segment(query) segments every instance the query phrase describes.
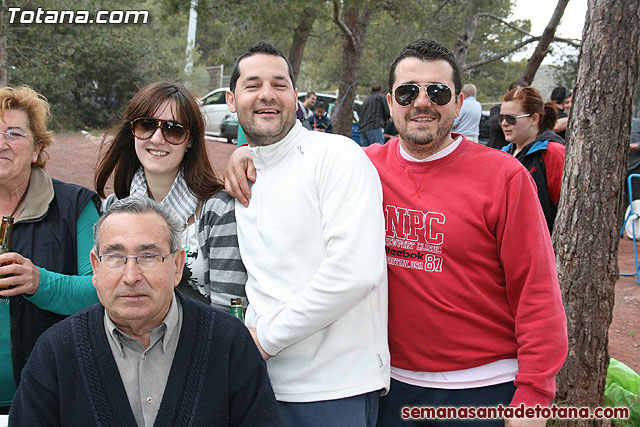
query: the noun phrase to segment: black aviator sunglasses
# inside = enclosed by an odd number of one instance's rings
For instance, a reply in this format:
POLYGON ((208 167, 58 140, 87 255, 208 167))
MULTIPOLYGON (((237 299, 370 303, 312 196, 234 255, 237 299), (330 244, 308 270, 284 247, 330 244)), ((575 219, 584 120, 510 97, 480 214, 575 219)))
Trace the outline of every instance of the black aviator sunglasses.
MULTIPOLYGON (((429 83, 423 86, 429 99, 436 105, 443 106, 449 103, 452 97, 452 92, 448 85, 437 83, 429 83)), ((394 96, 397 103, 402 106, 407 106, 413 103, 419 95, 421 85, 409 83, 400 85, 394 90, 394 96)))

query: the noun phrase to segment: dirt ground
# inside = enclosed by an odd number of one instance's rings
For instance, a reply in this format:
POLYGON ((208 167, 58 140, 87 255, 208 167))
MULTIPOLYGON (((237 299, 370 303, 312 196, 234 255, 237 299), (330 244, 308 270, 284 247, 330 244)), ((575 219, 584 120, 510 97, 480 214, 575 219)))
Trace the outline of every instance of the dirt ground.
MULTIPOLYGON (((101 148, 102 137, 76 132, 68 134, 56 134, 54 143, 47 151, 50 157, 45 168, 50 175, 63 181, 78 184, 86 187, 95 190, 93 182, 97 159, 101 148)), ((221 139, 207 138, 207 148, 209 157, 215 171, 220 177, 223 173, 225 164, 236 146, 225 142, 221 139)), ((113 189, 109 182, 105 190, 107 194, 113 193, 113 189)))
MULTIPOLYGON (((637 372, 640 372, 640 285, 637 286, 635 277, 621 277, 616 284, 616 296, 612 323, 609 332, 609 349, 611 356, 623 362, 637 372)), ((82 185, 88 188, 94 189, 93 180, 96 163, 101 144, 101 138, 77 133, 56 135, 55 142, 48 150, 50 158, 46 168, 50 175, 61 180, 82 185)), ((207 144, 208 153, 215 170, 221 176, 227 160, 235 146, 218 140, 208 139, 207 144)), ((619 260, 620 272, 625 273, 633 273, 635 269, 633 246, 632 241, 626 238, 620 241, 619 260)), ((111 194, 112 188, 108 186, 106 192, 111 194)))
MULTIPOLYGON (((636 282, 636 276, 621 276, 616 285, 615 300, 612 323, 609 329, 609 350, 611 357, 616 358, 640 374, 640 286, 636 282)), ((621 273, 634 273, 635 267, 633 241, 625 237, 620 243, 618 264, 621 273)))

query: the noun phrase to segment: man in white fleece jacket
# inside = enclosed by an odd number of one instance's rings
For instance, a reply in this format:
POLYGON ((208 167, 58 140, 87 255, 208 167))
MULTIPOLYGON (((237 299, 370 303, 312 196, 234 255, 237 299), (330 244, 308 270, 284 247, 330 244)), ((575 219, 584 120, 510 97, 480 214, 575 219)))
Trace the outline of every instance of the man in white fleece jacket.
POLYGON ((389 355, 387 341, 387 286, 381 185, 375 168, 355 142, 343 136, 307 131, 296 119, 297 93, 291 66, 282 52, 262 41, 239 57, 233 68, 227 102, 232 112, 237 112, 239 121, 246 135, 257 170, 257 179, 252 189, 253 197, 248 208, 236 201, 236 213, 240 251, 248 273, 246 323, 265 359, 284 423, 288 426, 374 426, 378 408, 378 396, 389 388, 389 355))

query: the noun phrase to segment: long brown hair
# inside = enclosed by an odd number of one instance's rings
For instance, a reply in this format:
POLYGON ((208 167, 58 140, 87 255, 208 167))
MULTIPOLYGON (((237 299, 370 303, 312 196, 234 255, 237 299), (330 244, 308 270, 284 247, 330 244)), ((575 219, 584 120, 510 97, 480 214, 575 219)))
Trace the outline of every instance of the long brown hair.
POLYGON ((522 109, 526 114, 538 114, 539 116, 538 126, 539 132, 541 132, 547 129, 553 129, 557 120, 557 111, 555 107, 548 103, 544 103, 538 90, 530 86, 525 87, 518 87, 509 91, 503 98, 504 101, 520 101, 522 109))
POLYGON ((209 161, 205 144, 204 133, 205 127, 204 120, 194 97, 184 85, 170 82, 155 82, 139 90, 128 103, 122 116, 122 120, 107 132, 103 140, 104 154, 98 161, 94 183, 97 193, 104 199, 104 189, 107 181, 112 174, 114 178, 114 192, 119 199, 129 196, 130 186, 135 173, 141 165, 136 153, 130 122, 138 117, 152 117, 162 103, 168 100, 175 101, 176 118, 190 133, 189 138, 190 148, 186 151, 181 164, 187 186, 198 198, 205 199, 221 190, 223 186, 221 180, 217 178, 209 161))

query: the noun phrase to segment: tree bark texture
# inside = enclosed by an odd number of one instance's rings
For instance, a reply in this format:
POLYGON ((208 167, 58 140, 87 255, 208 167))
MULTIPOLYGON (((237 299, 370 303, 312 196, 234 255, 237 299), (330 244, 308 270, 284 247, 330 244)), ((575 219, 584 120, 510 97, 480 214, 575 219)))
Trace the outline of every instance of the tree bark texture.
MULTIPOLYGON (((615 285, 618 278, 618 261, 619 230, 622 222, 621 203, 628 153, 633 94, 636 86, 640 56, 640 2, 624 0, 589 0, 576 87, 569 122, 566 157, 558 212, 553 238, 560 283, 568 322, 569 355, 558 377, 557 403, 573 406, 601 407, 609 357, 607 346, 613 306, 615 285)), ((602 425, 597 422, 571 420, 567 425, 602 425)))
POLYGON ((558 2, 551 18, 544 30, 540 40, 537 45, 531 57, 528 61, 521 79, 531 84, 534 78, 536 73, 540 66, 542 61, 547 54, 550 43, 553 41, 556 30, 559 24, 569 0, 558 0, 558 2))
POLYGON ((312 6, 303 9, 299 23, 294 32, 293 38, 288 57, 294 72, 294 76, 297 80, 302 62, 304 49, 314 23, 317 13, 317 8, 312 6))
MULTIPOLYGON (((334 15, 334 20, 343 33, 344 39, 343 46, 342 69, 336 107, 332 115, 333 132, 339 134, 352 137, 353 107, 356 93, 357 74, 366 37, 367 30, 373 13, 373 5, 360 2, 356 0, 344 0, 343 5, 343 19, 339 18, 337 11, 334 15)), ((338 8, 337 1, 334 1, 334 8, 338 8)))
POLYGON ((464 70, 466 66, 466 60, 468 51, 472 41, 473 41, 475 31, 478 23, 478 19, 476 15, 478 9, 476 0, 467 0, 466 7, 466 17, 460 33, 457 38, 454 53, 454 57, 461 70, 464 70))

